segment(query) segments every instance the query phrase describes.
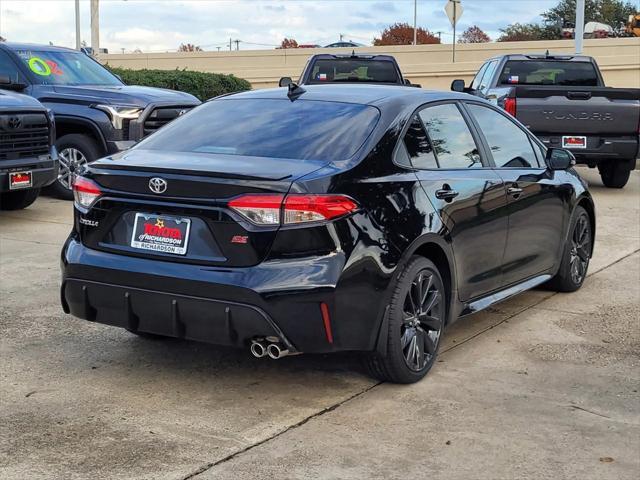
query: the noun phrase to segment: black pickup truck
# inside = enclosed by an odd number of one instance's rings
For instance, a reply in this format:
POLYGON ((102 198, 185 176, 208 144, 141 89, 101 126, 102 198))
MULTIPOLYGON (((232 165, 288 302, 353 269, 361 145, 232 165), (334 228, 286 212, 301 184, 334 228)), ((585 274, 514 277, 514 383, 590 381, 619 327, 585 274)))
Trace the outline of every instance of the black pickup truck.
MULTIPOLYGON (((312 56, 308 59, 296 85, 343 83, 366 83, 392 85, 420 86, 412 84, 409 80, 404 78, 395 57, 388 55, 372 55, 351 53, 347 55, 341 54, 318 54, 312 56)), ((293 81, 290 77, 282 77, 279 83, 281 87, 286 86, 293 81)))
POLYGON ((139 140, 200 103, 198 99, 187 93, 164 89, 125 85, 119 78, 91 57, 82 52, 60 47, 12 43, 0 43, 0 74, 8 77, 12 82, 0 87, 20 92, 34 97, 55 113, 57 134, 55 144, 60 156, 60 171, 57 181, 52 186, 53 193, 64 198, 71 198, 71 188, 75 171, 85 163, 128 148, 139 140))
POLYGON ((507 55, 491 58, 483 64, 469 87, 464 87, 463 80, 455 80, 452 84, 452 89, 477 95, 496 103, 518 119, 549 147, 560 147, 572 150, 578 162, 598 168, 603 182, 607 187, 622 188, 626 184, 639 152, 640 114, 640 89, 606 87, 595 60, 589 56, 547 55, 507 55))
MULTIPOLYGON (((0 90, 0 210, 15 210, 25 208, 35 201, 41 188, 51 184, 56 180, 58 173, 58 164, 56 151, 53 142, 55 134, 53 114, 36 100, 27 96, 0 90)), ((0 87, 11 82, 8 77, 0 75, 0 87)))

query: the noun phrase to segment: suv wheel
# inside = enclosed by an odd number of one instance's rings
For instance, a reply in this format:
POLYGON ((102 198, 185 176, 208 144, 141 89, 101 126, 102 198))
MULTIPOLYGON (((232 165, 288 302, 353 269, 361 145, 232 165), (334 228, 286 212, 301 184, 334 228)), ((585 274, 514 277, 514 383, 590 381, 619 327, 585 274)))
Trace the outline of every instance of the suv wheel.
POLYGON ((630 173, 634 166, 635 160, 623 160, 621 161, 611 161, 599 164, 598 167, 603 184, 609 188, 623 188, 626 184, 630 176, 630 173))
POLYGON ((68 134, 59 138, 56 142, 60 163, 58 178, 48 189, 52 194, 60 198, 68 200, 74 199, 72 189, 74 179, 78 171, 87 163, 97 159, 99 155, 98 147, 90 136, 79 134, 68 134))
POLYGON ((0 195, 0 210, 16 210, 23 209, 31 205, 38 197, 40 189, 30 189, 26 190, 21 190, 2 193, 0 195))
POLYGON ((388 313, 387 352, 385 356, 375 353, 370 353, 365 356, 365 365, 372 375, 382 380, 397 383, 413 383, 423 378, 435 362, 447 313, 447 305, 444 285, 437 267, 428 259, 416 256, 412 258, 398 278, 392 296, 388 313))

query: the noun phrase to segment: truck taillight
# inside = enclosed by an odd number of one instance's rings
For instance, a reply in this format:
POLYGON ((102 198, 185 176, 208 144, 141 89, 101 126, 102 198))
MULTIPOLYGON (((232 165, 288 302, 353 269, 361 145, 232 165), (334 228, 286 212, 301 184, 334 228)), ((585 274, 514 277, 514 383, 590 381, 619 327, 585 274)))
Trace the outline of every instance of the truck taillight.
POLYGON ((504 101, 504 107, 505 111, 514 117, 516 117, 516 98, 506 98, 504 101))
POLYGON ((253 223, 260 225, 290 225, 331 220, 353 212, 358 208, 356 203, 348 197, 341 195, 303 194, 291 194, 286 196, 277 194, 249 194, 235 198, 228 203, 229 207, 243 216, 253 223))
POLYGON ((98 185, 94 182, 82 176, 77 176, 74 181, 73 186, 73 192, 75 201, 77 205, 83 208, 89 208, 102 193, 98 185))

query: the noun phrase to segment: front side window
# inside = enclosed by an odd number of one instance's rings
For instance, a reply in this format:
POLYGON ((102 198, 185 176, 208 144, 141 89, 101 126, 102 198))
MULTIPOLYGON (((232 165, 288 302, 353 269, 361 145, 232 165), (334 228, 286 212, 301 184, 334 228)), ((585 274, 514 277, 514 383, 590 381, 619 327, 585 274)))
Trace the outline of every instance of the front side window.
POLYGON ((495 60, 490 62, 480 83, 479 90, 484 90, 488 88, 493 78, 494 73, 499 61, 495 60))
POLYGON ((34 83, 45 85, 68 85, 72 86, 83 85, 114 86, 122 86, 121 82, 103 66, 83 53, 72 51, 52 51, 20 50, 15 52, 27 69, 34 83))
POLYGON ((480 156, 475 142, 466 122, 457 106, 453 104, 444 104, 426 108, 420 111, 419 115, 427 131, 436 159, 439 168, 447 169, 478 168, 482 167, 480 156))
POLYGON ((504 115, 488 107, 479 105, 469 105, 469 109, 479 125, 491 151, 496 167, 501 168, 539 168, 539 163, 527 134, 512 121, 504 115))
POLYGON ((205 104, 172 122, 134 147, 149 150, 231 155, 247 157, 261 157, 329 161, 347 160, 354 155, 374 129, 380 115, 378 109, 368 105, 298 99, 293 102, 287 99, 241 98, 225 97, 205 104))
POLYGON ((489 63, 484 63, 476 74, 472 82, 471 87, 474 90, 478 90, 479 88, 485 72, 488 67, 489 63))
POLYGON ((0 49, 0 75, 4 75, 9 77, 13 82, 23 82, 22 74, 19 72, 17 67, 13 61, 8 54, 4 51, 0 49))

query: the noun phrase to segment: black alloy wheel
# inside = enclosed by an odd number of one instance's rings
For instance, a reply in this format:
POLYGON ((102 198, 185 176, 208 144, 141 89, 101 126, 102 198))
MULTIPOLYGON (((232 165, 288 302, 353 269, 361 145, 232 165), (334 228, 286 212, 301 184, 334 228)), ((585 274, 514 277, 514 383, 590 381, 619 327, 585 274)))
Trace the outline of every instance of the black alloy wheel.
POLYGON ((379 349, 375 352, 364 354, 364 364, 370 374, 382 380, 397 383, 415 383, 426 375, 435 362, 447 316, 447 296, 442 278, 436 266, 428 258, 413 256, 398 277, 390 301, 387 320, 383 325, 386 342, 386 353, 382 354, 379 349))

